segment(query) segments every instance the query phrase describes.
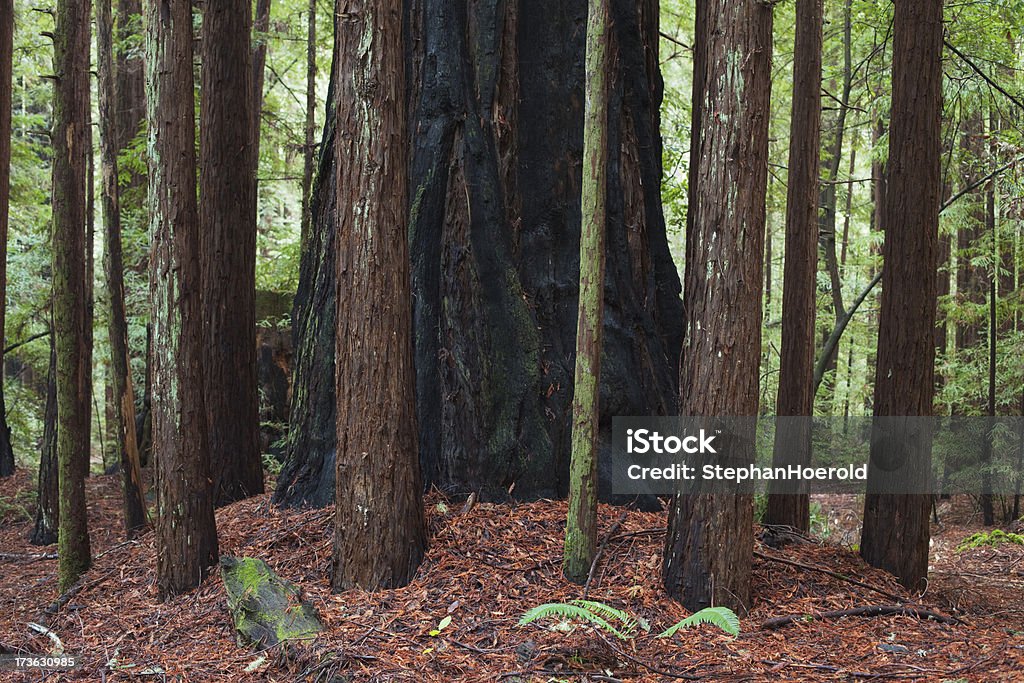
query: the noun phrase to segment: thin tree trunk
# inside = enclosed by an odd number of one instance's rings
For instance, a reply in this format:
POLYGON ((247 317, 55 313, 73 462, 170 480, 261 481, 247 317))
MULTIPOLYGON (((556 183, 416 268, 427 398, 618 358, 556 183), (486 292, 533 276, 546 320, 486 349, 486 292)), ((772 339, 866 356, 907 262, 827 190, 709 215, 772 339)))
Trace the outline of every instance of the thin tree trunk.
POLYGON ((310 225, 312 220, 312 193, 316 162, 316 135, 315 116, 317 103, 316 94, 317 61, 316 34, 317 0, 309 0, 307 15, 307 62, 306 85, 306 107, 304 153, 304 168, 302 186, 302 207, 300 253, 305 253, 309 238, 310 225))
POLYGON ((50 545, 57 542, 60 513, 59 478, 57 451, 57 404, 56 353, 53 336, 51 334, 50 343, 49 365, 44 415, 44 427, 38 476, 36 518, 29 542, 35 545, 50 545))
MULTIPOLYGON (((13 86, 12 75, 14 15, 13 0, 0 0, 0 340, 4 339, 6 315, 6 292, 7 282, 6 261, 8 237, 10 182, 12 99, 13 86)), ((0 352, 0 478, 14 474, 15 464, 11 440, 11 430, 7 423, 3 386, 3 354, 0 352)))
POLYGON ((412 302, 407 234, 408 215, 407 166, 408 138, 402 10, 386 0, 350 0, 338 24, 335 38, 339 72, 351 75, 341 79, 333 103, 337 111, 338 134, 336 148, 338 232, 336 368, 337 426, 336 501, 332 587, 336 592, 357 586, 370 590, 402 586, 411 581, 424 555, 426 537, 417 446, 414 373, 412 362, 412 302))
POLYGON ((564 548, 563 571, 568 580, 581 584, 586 581, 596 551, 597 535, 597 454, 599 431, 599 399, 604 301, 606 204, 608 145, 608 84, 607 80, 609 0, 589 0, 586 52, 585 117, 581 200, 582 214, 580 249, 580 282, 572 426, 572 452, 570 466, 568 509, 564 548))
MULTIPOLYGON (((883 219, 886 230, 874 406, 875 416, 931 416, 934 387, 937 245, 941 184, 941 141, 943 0, 923 0, 895 4, 892 111, 890 130, 889 183, 883 219)), ((867 493, 860 555, 871 565, 892 572, 907 588, 918 589, 925 583, 928 564, 930 495, 867 493)), ((906 458, 918 477, 930 473, 931 443, 923 436, 906 458)), ((876 490, 892 476, 874 464, 885 455, 883 443, 873 443, 868 478, 869 491, 876 490)))
POLYGON ((86 510, 85 481, 89 469, 91 393, 87 323, 88 319, 87 244, 88 227, 87 206, 88 165, 91 154, 87 129, 90 105, 89 69, 90 25, 89 0, 59 0, 56 11, 54 62, 55 82, 53 145, 53 311, 57 364, 57 449, 60 507, 58 584, 61 591, 67 590, 90 567, 91 559, 86 510))
MULTIPOLYGON (((777 416, 812 416, 814 400, 813 380, 815 353, 816 280, 818 252, 818 193, 820 158, 820 136, 823 0, 797 0, 797 10, 790 148, 783 291, 782 342, 777 409, 777 416)), ((772 462, 779 466, 791 464, 809 465, 811 456, 811 433, 809 420, 781 420, 776 426, 776 438, 772 462)), ((805 490, 788 495, 778 495, 778 486, 769 488, 775 495, 769 495, 765 518, 766 523, 790 526, 805 531, 809 528, 809 498, 805 490)))
POLYGON ((122 479, 123 516, 127 538, 134 538, 147 524, 139 451, 135 431, 135 407, 128 348, 128 327, 125 306, 124 270, 122 254, 118 162, 118 133, 113 108, 117 100, 113 56, 113 22, 111 0, 97 0, 96 13, 99 78, 99 101, 103 208, 106 282, 109 301, 108 338, 112 357, 109 366, 116 451, 122 479))
POLYGON ((153 346, 153 446, 156 462, 157 516, 156 527, 157 588, 162 600, 197 586, 218 557, 203 385, 203 312, 200 291, 200 234, 195 190, 196 182, 191 3, 187 0, 146 0, 147 42, 150 227, 152 242, 150 281, 153 346))
POLYGON ((986 413, 989 419, 986 431, 982 467, 982 484, 979 501, 985 526, 994 526, 995 520, 991 465, 994 443, 994 418, 996 414, 996 385, 998 329, 997 324, 997 304, 998 300, 997 285, 999 262, 999 254, 995 202, 994 181, 989 183, 985 193, 986 228, 992 240, 991 246, 994 259, 989 276, 987 343, 988 358, 987 397, 986 413))
MULTIPOLYGON (((713 0, 698 4, 695 59, 693 132, 697 152, 693 157, 686 251, 684 311, 686 334, 680 369, 680 414, 696 416, 757 416, 761 335, 762 277, 771 75, 772 7, 744 0, 713 0)), ((737 493, 733 495, 692 494, 676 496, 671 503, 662 574, 667 592, 693 611, 713 604, 749 610, 753 527, 752 495, 737 493)), ((730 454, 739 461, 752 460, 753 431, 739 438, 730 454)))
POLYGON ((264 492, 259 431, 259 397, 256 360, 255 266, 256 262, 256 150, 252 93, 251 0, 222 0, 205 6, 202 28, 202 48, 200 130, 200 201, 202 293, 206 339, 203 372, 214 502, 218 506, 264 492))
POLYGON ((264 93, 265 69, 268 49, 267 36, 270 26, 271 0, 257 0, 252 18, 253 45, 252 60, 252 87, 251 94, 253 106, 251 113, 251 123, 255 148, 254 152, 258 167, 262 108, 264 93))

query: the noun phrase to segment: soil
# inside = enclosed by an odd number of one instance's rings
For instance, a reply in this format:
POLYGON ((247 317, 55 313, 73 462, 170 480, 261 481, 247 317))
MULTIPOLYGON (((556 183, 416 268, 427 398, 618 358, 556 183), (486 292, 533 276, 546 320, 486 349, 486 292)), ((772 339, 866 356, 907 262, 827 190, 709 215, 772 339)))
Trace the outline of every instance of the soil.
MULTIPOLYGON (((222 508, 217 515, 221 554, 262 558, 281 576, 296 583, 327 626, 316 642, 261 650, 237 644, 220 576, 215 572, 196 591, 161 604, 155 595, 153 534, 126 543, 122 537, 117 477, 93 475, 87 483, 94 564, 68 599, 57 601, 55 548, 29 545, 34 477, 23 471, 0 483, 0 648, 21 653, 50 653, 57 637, 67 652, 82 655, 80 668, 44 677, 49 681, 665 681, 669 680, 788 681, 908 680, 918 681, 1024 681, 1024 546, 1011 544, 956 551, 963 539, 982 528, 969 497, 940 502, 932 546, 930 584, 923 596, 909 595, 889 574, 866 566, 855 552, 859 515, 856 497, 816 497, 816 521, 828 539, 801 540, 775 548, 758 543, 754 563, 754 605, 735 638, 705 624, 662 640, 655 635, 689 614, 663 592, 659 578, 666 515, 600 507, 602 550, 586 595, 649 621, 651 629, 624 640, 585 625, 545 621, 517 626, 521 613, 536 605, 579 598, 585 590, 564 580, 559 569, 566 505, 558 500, 512 505, 479 504, 469 507, 431 495, 426 504, 431 536, 430 550, 413 584, 395 591, 330 593, 332 509, 289 511, 271 506, 268 494, 222 508), (902 615, 815 619, 805 615, 879 605, 955 618, 953 623, 902 615), (766 620, 791 614, 797 618, 779 629, 762 628, 766 620), (29 630, 28 621, 46 626, 52 636, 29 630)), ((44 681, 42 675, 0 671, 0 681, 44 681)))

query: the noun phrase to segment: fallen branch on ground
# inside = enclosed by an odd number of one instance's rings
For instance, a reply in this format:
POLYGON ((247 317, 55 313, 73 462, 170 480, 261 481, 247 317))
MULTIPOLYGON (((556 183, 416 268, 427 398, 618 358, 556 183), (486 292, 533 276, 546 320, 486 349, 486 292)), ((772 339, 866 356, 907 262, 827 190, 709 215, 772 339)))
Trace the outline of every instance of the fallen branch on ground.
POLYGON ((810 565, 787 559, 770 555, 759 551, 754 551, 754 556, 762 559, 787 565, 806 570, 813 571, 824 574, 862 588, 867 589, 900 603, 906 602, 905 598, 876 587, 843 574, 821 567, 810 565))
POLYGON ((958 624, 963 623, 959 619, 940 614, 931 610, 903 605, 881 605, 857 607, 849 609, 820 612, 808 614, 796 614, 768 619, 761 624, 760 629, 765 630, 774 630, 797 622, 838 619, 850 616, 867 617, 899 615, 916 617, 922 619, 927 619, 946 624, 958 624))

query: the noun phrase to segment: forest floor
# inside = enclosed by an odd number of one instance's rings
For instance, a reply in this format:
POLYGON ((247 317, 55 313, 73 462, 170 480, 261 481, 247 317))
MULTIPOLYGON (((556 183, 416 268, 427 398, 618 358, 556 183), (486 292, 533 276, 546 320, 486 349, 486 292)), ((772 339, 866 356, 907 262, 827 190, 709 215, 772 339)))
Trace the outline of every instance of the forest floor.
MULTIPOLYGON (((153 534, 133 543, 121 541, 118 480, 111 476, 92 476, 87 483, 94 564, 73 596, 51 615, 44 612, 57 597, 55 549, 30 546, 32 477, 23 472, 0 483, 0 646, 43 654, 54 646, 49 637, 28 630, 26 622, 44 622, 70 653, 82 654, 83 666, 71 673, 52 674, 46 680, 129 681, 655 681, 678 680, 752 681, 920 680, 925 681, 1023 681, 1024 672, 1024 547, 1011 545, 955 552, 957 544, 980 527, 967 499, 942 502, 932 548, 931 583, 924 596, 912 597, 886 573, 867 567, 842 539, 859 524, 856 500, 837 498, 819 499, 833 532, 829 542, 788 544, 776 550, 758 542, 754 564, 754 606, 735 639, 706 625, 663 640, 653 636, 688 613, 664 594, 659 578, 666 515, 600 508, 603 550, 588 596, 649 620, 652 631, 624 641, 583 626, 564 633, 541 623, 517 627, 520 614, 537 604, 579 598, 582 590, 561 578, 560 556, 566 504, 546 501, 515 506, 478 504, 469 510, 431 495, 427 503, 432 545, 414 583, 402 589, 372 594, 356 590, 336 595, 330 592, 332 510, 277 510, 264 495, 223 508, 217 514, 221 554, 263 558, 283 577, 297 583, 328 627, 315 643, 300 650, 258 652, 236 644, 221 578, 215 572, 196 591, 162 604, 155 599, 153 534), (954 625, 902 615, 811 620, 801 614, 902 603, 960 618, 954 625), (778 629, 763 628, 767 619, 798 614, 795 622, 778 629), (451 624, 436 632, 447 615, 451 624)), ((0 681, 42 681, 41 676, 0 672, 0 681)))

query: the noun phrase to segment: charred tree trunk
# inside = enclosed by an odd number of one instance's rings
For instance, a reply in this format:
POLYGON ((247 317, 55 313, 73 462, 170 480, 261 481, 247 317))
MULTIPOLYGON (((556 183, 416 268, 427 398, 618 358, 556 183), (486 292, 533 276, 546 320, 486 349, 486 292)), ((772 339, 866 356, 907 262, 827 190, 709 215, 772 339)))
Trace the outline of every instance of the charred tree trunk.
MULTIPOLYGON (((456 494, 474 491, 487 498, 562 496, 567 492, 579 263, 579 182, 582 159, 585 0, 523 0, 469 5, 451 0, 415 0, 410 15, 411 50, 406 65, 411 77, 413 146, 410 185, 410 223, 420 456, 426 483, 456 494)), ((661 84, 657 58, 657 2, 612 0, 610 49, 617 57, 609 73, 609 163, 603 371, 600 392, 602 445, 609 443, 611 415, 675 413, 682 317, 678 276, 670 258, 660 202, 661 148, 658 126, 661 84)), ((289 454, 274 500, 289 504, 326 504, 333 499, 333 399, 324 380, 334 360, 318 350, 333 344, 331 271, 322 262, 333 248, 331 171, 334 121, 329 114, 313 202, 313 218, 296 301, 296 365, 289 454)))
MULTIPOLYGON (((814 403, 813 381, 815 350, 816 283, 818 248, 818 194, 820 155, 820 134, 823 0, 798 0, 797 5, 793 90, 783 289, 782 342, 777 409, 777 416, 812 416, 814 403)), ((784 421, 778 423, 773 462, 778 465, 810 465, 811 433, 808 421, 784 421)), ((807 530, 809 526, 809 496, 805 493, 785 495, 769 495, 765 522, 807 530)))
POLYGON ((56 354, 53 336, 50 336, 50 356, 44 416, 44 427, 38 476, 36 517, 30 541, 33 545, 50 545, 57 542, 60 512, 59 481, 57 450, 57 403, 56 354))
MULTIPOLYGON (((890 137, 888 189, 882 222, 886 229, 883 251, 884 261, 874 402, 875 416, 930 416, 934 389, 937 245, 941 184, 941 147, 943 0, 923 0, 895 5, 892 110, 890 137)), ((926 580, 928 563, 930 495, 870 493, 866 496, 861 554, 868 563, 894 573, 903 585, 916 590, 926 580)), ((930 471, 931 442, 923 437, 907 456, 921 477, 930 471)), ((876 458, 884 455, 873 443, 868 488, 875 488, 890 475, 875 466, 876 458)))
POLYGON ((106 278, 109 303, 108 335, 111 352, 109 371, 111 378, 113 418, 117 457, 122 478, 124 523, 127 537, 134 538, 147 524, 139 452, 135 431, 135 403, 128 347, 128 329, 125 300, 118 176, 116 119, 112 110, 116 99, 116 91, 113 58, 113 25, 111 0, 97 0, 96 12, 99 83, 102 189, 106 278))
MULTIPOLYGON (((0 340, 4 339, 6 313, 6 288, 7 284, 6 263, 8 232, 10 185, 12 89, 13 31, 14 27, 13 0, 0 0, 0 340)), ((0 370, 0 478, 14 474, 15 465, 11 439, 11 432, 6 420, 6 409, 3 391, 3 372, 0 370)), ((3 355, 0 351, 0 369, 3 369, 3 355)))
POLYGON ((335 47, 342 77, 334 97, 338 135, 336 148, 337 190, 337 419, 336 507, 332 586, 336 592, 357 586, 370 590, 403 586, 412 580, 425 552, 426 535, 418 457, 412 342, 412 303, 407 236, 408 206, 408 131, 403 48, 403 11, 388 0, 350 0, 337 26, 335 47))
MULTIPOLYGON (((691 199, 687 223, 684 309, 686 331, 680 371, 680 414, 691 416, 754 416, 758 415, 762 278, 771 76, 772 7, 745 0, 712 0, 698 4, 695 55, 693 130, 695 150, 691 167, 691 199)), ((738 492, 726 496, 703 493, 675 496, 670 507, 662 574, 667 592, 692 610, 719 604, 743 611, 749 609, 753 532, 752 496, 738 492)), ((753 429, 732 443, 730 457, 753 461, 753 429)))
POLYGON ((205 6, 202 28, 202 50, 200 130, 200 200, 202 292, 205 329, 204 388, 215 505, 219 506, 264 492, 259 431, 258 383, 256 361, 255 267, 256 263, 256 147, 254 138, 251 54, 251 0, 223 0, 205 6))
POLYGON ((60 591, 68 589, 89 567, 91 560, 86 510, 85 481, 89 469, 91 397, 87 324, 88 319, 87 246, 87 188, 88 160, 91 155, 86 128, 89 119, 90 89, 89 85, 90 7, 88 0, 59 0, 56 11, 54 63, 55 83, 53 145, 53 315, 57 362, 57 400, 58 412, 57 449, 60 506, 58 579, 60 591))
POLYGON ((187 0, 146 0, 149 144, 150 231, 152 236, 150 283, 153 345, 153 446, 156 462, 157 515, 156 528, 157 585, 162 600, 197 586, 218 557, 203 385, 203 313, 201 297, 200 234, 195 190, 196 180, 191 3, 187 0))

